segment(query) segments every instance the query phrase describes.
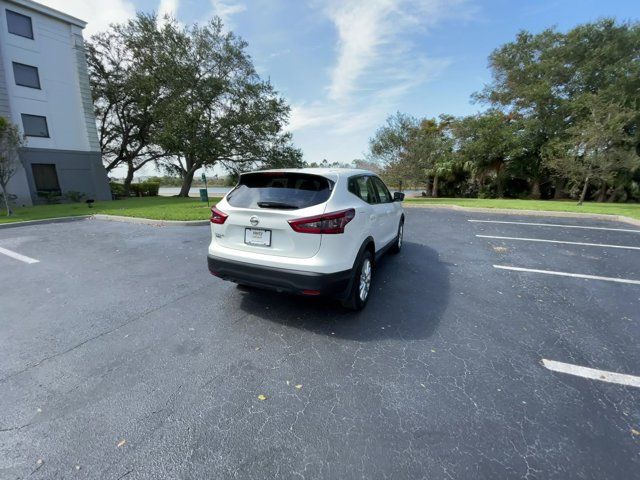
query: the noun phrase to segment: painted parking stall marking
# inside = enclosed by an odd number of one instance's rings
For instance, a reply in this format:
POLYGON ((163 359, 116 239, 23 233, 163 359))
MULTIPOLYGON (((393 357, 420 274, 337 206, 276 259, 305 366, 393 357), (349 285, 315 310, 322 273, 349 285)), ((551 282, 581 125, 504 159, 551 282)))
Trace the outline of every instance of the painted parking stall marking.
POLYGON ((543 366, 549 370, 557 372, 605 382, 640 388, 640 377, 627 374, 612 372, 590 368, 546 359, 542 359, 543 366))
POLYGON ((12 258, 23 262, 29 264, 39 263, 39 260, 26 256, 10 250, 0 247, 0 254, 3 254, 12 258))
POLYGON ((516 225, 534 226, 553 227, 583 229, 595 230, 614 231, 633 233, 637 233, 640 234, 640 230, 636 229, 627 229, 603 227, 591 226, 574 225, 560 224, 540 223, 528 222, 506 221, 490 220, 468 219, 468 222, 477 223, 507 224, 516 225))
POLYGON ((640 285, 640 280, 598 276, 566 272, 555 271, 549 270, 533 269, 520 267, 500 265, 493 265, 494 268, 521 272, 536 273, 550 275, 570 277, 587 279, 629 284, 640 285))
POLYGON ((606 248, 612 248, 634 250, 640 250, 640 246, 613 245, 609 244, 600 244, 568 241, 544 239, 530 238, 510 237, 504 236, 482 235, 477 234, 476 237, 481 238, 505 240, 516 241, 540 242, 547 243, 564 244, 595 247, 606 248))

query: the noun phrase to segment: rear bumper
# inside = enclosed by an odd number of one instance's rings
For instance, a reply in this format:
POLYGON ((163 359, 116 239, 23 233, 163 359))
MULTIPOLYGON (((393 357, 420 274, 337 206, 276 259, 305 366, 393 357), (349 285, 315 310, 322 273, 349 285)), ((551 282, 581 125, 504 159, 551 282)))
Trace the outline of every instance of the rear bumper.
POLYGON ((256 265, 247 263, 234 261, 208 255, 208 267, 210 272, 217 277, 237 283, 284 292, 299 294, 316 294, 341 297, 346 293, 350 283, 352 274, 351 270, 333 273, 325 273, 309 272, 256 265))

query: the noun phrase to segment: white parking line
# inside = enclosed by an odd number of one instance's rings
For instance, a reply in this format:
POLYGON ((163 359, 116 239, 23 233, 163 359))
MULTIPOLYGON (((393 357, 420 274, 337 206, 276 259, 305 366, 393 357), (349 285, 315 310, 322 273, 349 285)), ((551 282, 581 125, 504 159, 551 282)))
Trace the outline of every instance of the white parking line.
POLYGON ((27 256, 25 256, 20 254, 4 248, 0 247, 0 253, 4 254, 10 257, 15 259, 29 264, 37 263, 40 261, 27 256))
POLYGON ((487 223, 506 224, 523 225, 534 226, 555 227, 598 230, 613 231, 627 232, 634 233, 640 233, 640 230, 634 229, 609 228, 607 227, 583 226, 576 225, 554 224, 542 223, 524 222, 504 221, 486 220, 468 219, 469 222, 478 223, 487 223))
POLYGON ((533 269, 517 267, 497 265, 493 265, 494 268, 514 271, 536 273, 559 276, 573 277, 594 280, 599 280, 620 283, 640 285, 640 280, 627 279, 611 277, 606 277, 582 274, 545 270, 533 269))
POLYGON ((564 373, 585 378, 624 385, 636 387, 640 388, 640 377, 601 370, 564 363, 552 360, 542 359, 543 365, 548 369, 557 372, 564 373))
POLYGON ((571 245, 588 246, 606 248, 628 249, 631 250, 640 250, 640 246, 630 246, 618 245, 602 244, 566 241, 556 240, 543 239, 529 238, 509 237, 503 236, 481 235, 476 235, 476 237, 482 238, 519 241, 542 242, 546 243, 567 244, 571 245))

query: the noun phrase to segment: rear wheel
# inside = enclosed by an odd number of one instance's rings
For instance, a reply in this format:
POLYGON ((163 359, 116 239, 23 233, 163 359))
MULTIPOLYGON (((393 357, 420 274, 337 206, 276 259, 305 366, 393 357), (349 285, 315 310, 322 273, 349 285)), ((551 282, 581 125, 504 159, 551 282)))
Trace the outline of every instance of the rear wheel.
POLYGON ((404 222, 405 221, 401 220, 398 228, 398 232, 393 245, 391 248, 391 252, 396 254, 400 252, 401 250, 402 245, 403 241, 403 236, 404 222))
POLYGON ((343 303, 344 306, 353 310, 360 310, 364 308, 370 296, 373 272, 373 259, 370 251, 366 250, 361 257, 359 262, 356 267, 353 284, 348 296, 343 303))

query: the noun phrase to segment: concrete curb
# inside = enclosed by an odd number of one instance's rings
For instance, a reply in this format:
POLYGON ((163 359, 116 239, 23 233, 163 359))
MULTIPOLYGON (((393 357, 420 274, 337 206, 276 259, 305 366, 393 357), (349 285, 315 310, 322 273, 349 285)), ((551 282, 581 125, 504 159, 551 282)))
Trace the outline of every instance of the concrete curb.
POLYGON ((0 223, 0 229, 43 224, 60 223, 64 223, 82 220, 92 218, 92 215, 82 215, 80 216, 59 217, 44 219, 23 221, 6 223, 0 223))
POLYGON ((203 226, 210 223, 209 219, 205 220, 177 221, 173 220, 157 220, 144 218, 113 215, 101 214, 96 214, 91 217, 96 220, 107 221, 114 221, 118 222, 142 224, 161 226, 203 226))
POLYGON ((599 214, 572 212, 555 211, 511 209, 478 207, 465 207, 456 205, 442 204, 419 204, 403 203, 403 207, 408 208, 422 208, 445 209, 482 213, 491 213, 526 216, 553 217, 580 218, 596 220, 615 221, 626 223, 636 226, 640 226, 640 220, 625 216, 619 215, 599 214))
POLYGON ((158 220, 143 218, 121 216, 102 214, 64 217, 6 223, 0 224, 0 229, 43 224, 62 223, 70 222, 88 219, 93 219, 103 221, 111 221, 129 223, 144 224, 158 226, 203 226, 209 224, 209 220, 176 221, 170 220, 158 220))

